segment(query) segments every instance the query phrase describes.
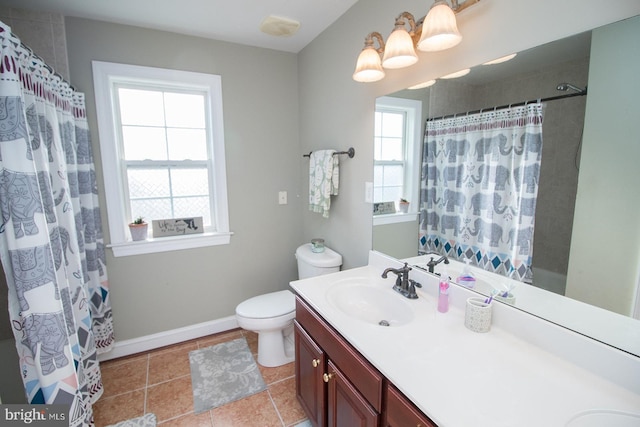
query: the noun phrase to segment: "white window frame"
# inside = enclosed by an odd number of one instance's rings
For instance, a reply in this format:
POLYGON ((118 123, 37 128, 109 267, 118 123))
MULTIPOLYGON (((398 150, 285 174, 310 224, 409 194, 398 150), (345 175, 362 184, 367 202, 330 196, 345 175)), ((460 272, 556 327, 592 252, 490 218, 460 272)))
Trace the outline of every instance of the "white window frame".
POLYGON ((231 234, 229 227, 223 123, 221 77, 217 75, 96 61, 92 63, 101 154, 105 187, 105 194, 110 236, 110 247, 116 257, 169 251, 225 244, 229 244, 231 234), (128 83, 158 84, 158 87, 200 91, 207 94, 207 124, 209 147, 209 167, 213 172, 213 183, 209 191, 213 202, 212 229, 200 234, 166 237, 133 242, 130 238, 127 224, 132 221, 127 215, 128 191, 123 180, 124 157, 119 134, 114 90, 117 85, 128 83))
POLYGON ((387 111, 392 110, 405 113, 406 117, 405 142, 405 161, 403 197, 410 201, 410 208, 407 214, 401 213, 373 216, 373 225, 380 225, 417 220, 419 209, 420 178, 422 135, 422 102, 418 100, 384 96, 376 99, 375 110, 382 109, 387 111))

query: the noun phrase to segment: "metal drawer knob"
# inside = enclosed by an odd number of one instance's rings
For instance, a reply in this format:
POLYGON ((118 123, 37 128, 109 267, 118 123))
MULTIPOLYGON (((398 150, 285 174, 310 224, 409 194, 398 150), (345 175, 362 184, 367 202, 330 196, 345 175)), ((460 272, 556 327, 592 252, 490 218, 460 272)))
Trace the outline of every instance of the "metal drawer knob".
POLYGON ((312 365, 315 369, 316 368, 320 365, 320 359, 313 359, 312 361, 312 365))
POLYGON ((333 378, 334 374, 332 373, 328 373, 323 374, 323 380, 326 384, 327 383, 333 378))

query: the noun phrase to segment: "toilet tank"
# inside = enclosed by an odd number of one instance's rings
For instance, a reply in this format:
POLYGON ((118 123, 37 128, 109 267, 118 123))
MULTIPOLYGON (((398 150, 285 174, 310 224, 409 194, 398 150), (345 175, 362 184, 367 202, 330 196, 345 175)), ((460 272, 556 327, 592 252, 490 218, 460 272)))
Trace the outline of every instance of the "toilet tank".
POLYGON ((325 246, 325 251, 318 253, 313 253, 311 242, 298 247, 295 254, 298 266, 298 273, 299 279, 303 279, 339 271, 342 263, 342 258, 340 254, 325 246))

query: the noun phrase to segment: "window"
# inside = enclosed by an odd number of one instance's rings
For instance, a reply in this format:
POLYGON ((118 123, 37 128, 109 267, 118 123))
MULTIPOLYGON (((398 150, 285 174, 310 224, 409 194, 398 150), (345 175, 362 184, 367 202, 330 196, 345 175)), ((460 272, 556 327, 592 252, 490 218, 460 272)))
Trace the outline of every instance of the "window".
POLYGON ((415 100, 387 97, 381 97, 376 102, 374 140, 374 203, 383 202, 394 202, 397 210, 400 197, 410 201, 410 206, 411 220, 418 210, 419 196, 419 180, 421 128, 421 102, 415 100))
POLYGON ((96 101, 111 243, 115 256, 130 255, 229 243, 230 237, 228 222, 222 112, 221 83, 219 76, 196 73, 93 61, 93 66, 96 101), (202 216, 205 233, 185 236, 167 237, 132 243, 126 226, 133 218, 141 216, 147 220, 202 216))

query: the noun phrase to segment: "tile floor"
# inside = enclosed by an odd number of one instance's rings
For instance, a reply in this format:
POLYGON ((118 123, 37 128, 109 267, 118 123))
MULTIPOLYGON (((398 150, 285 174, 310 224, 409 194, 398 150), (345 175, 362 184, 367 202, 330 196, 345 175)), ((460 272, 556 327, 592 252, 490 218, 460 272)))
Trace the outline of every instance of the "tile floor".
POLYGON ((295 396, 295 380, 293 363, 275 368, 259 367, 268 389, 262 392, 197 415, 193 410, 193 400, 188 353, 193 350, 208 347, 224 341, 245 337, 255 358, 257 351, 257 334, 239 329, 185 342, 155 350, 100 363, 104 390, 103 395, 94 406, 95 427, 103 427, 151 412, 156 415, 159 427, 273 427, 310 426, 295 396))

